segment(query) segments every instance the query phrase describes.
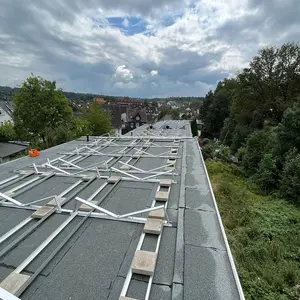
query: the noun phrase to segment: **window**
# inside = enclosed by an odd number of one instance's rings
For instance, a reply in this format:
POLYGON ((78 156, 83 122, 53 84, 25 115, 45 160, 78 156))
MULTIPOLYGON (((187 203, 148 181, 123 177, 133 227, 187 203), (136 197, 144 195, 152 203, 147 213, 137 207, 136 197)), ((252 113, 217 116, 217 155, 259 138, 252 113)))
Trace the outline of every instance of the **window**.
POLYGON ((130 123, 130 127, 133 128, 133 123, 130 123))
POLYGON ((140 118, 137 114, 136 119, 138 122, 140 119, 140 118))
POLYGON ((137 128, 141 125, 139 123, 136 123, 136 128, 137 128))

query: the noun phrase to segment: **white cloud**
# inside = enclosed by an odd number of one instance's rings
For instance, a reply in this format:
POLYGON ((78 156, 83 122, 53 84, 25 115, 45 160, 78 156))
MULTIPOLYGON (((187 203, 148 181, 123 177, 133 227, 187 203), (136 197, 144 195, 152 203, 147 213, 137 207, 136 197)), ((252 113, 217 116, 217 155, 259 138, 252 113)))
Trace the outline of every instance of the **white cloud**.
POLYGON ((127 94, 133 96, 152 96, 155 89, 155 96, 174 95, 202 96, 220 80, 227 76, 231 76, 244 67, 263 45, 280 44, 287 41, 300 41, 297 29, 300 25, 300 0, 287 0, 283 3, 277 0, 264 1, 250 0, 199 0, 195 1, 185 0, 125 0, 116 5, 119 0, 77 0, 75 5, 71 0, 35 1, 19 1, 1 0, 0 23, 0 69, 4 71, 0 75, 0 85, 9 85, 14 86, 24 80, 31 72, 49 79, 56 80, 58 85, 66 90, 110 94, 127 94), (118 22, 128 29, 118 28, 110 24, 108 17, 119 17, 118 22), (158 74, 159 78, 154 90, 153 80, 158 74), (134 26, 133 20, 138 20, 138 26, 134 26))
POLYGON ((129 26, 129 22, 127 18, 126 17, 122 23, 123 26, 127 28, 129 26))
POLYGON ((117 68, 115 72, 115 76, 118 78, 120 78, 124 80, 129 80, 133 79, 133 72, 129 69, 125 66, 127 65, 122 65, 118 67, 117 68))

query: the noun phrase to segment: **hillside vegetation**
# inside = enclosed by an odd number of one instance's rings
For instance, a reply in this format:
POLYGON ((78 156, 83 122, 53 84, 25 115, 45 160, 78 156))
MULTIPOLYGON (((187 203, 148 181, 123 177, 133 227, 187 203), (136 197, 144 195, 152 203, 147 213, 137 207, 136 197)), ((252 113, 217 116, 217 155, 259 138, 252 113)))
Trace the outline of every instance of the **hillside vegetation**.
POLYGON ((281 300, 291 299, 296 300, 300 299, 300 270, 299 266, 300 250, 300 210, 283 200, 270 196, 263 196, 252 190, 236 167, 217 161, 207 160, 206 163, 225 229, 241 281, 246 299, 281 300))
POLYGON ((241 71, 235 79, 226 79, 218 84, 216 90, 207 94, 201 110, 201 117, 204 121, 203 136, 212 139, 218 139, 218 142, 209 142, 204 149, 206 158, 212 158, 216 155, 215 148, 220 148, 219 152, 224 160, 231 161, 231 154, 237 158, 245 176, 249 182, 254 183, 262 194, 275 194, 299 206, 300 202, 300 62, 300 47, 296 44, 285 44, 279 48, 269 47, 262 50, 257 54, 250 63, 249 67, 241 71))
POLYGON ((226 79, 219 83, 215 91, 211 91, 206 95, 201 111, 201 117, 204 123, 202 134, 204 145, 203 152, 212 181, 217 200, 245 293, 246 299, 281 300, 289 299, 300 300, 300 127, 300 45, 288 43, 278 48, 270 47, 261 50, 245 69, 241 70, 234 79, 226 79))

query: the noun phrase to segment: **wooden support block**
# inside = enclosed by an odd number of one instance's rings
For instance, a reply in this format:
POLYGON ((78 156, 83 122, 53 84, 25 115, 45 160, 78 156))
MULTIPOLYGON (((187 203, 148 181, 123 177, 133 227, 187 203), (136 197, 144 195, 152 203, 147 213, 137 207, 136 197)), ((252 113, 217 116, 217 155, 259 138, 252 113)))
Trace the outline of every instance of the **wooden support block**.
POLYGON ((121 177, 117 176, 112 176, 108 178, 107 181, 109 183, 115 183, 121 179, 121 177))
POLYGON ((54 211, 55 210, 54 207, 47 206, 43 206, 40 208, 30 216, 33 218, 42 218, 46 216, 51 215, 54 211))
POLYGON ((158 191, 157 193, 156 191, 155 199, 161 201, 168 201, 169 195, 169 191, 158 191))
POLYGON ((171 186, 172 182, 172 180, 170 179, 161 179, 159 183, 160 186, 164 186, 168 187, 171 186))
POLYGON ((158 219, 163 220, 164 220, 165 214, 164 210, 162 207, 161 209, 155 210, 150 212, 148 216, 150 218, 158 219))
POLYGON ((138 299, 127 297, 122 296, 118 299, 121 300, 136 300, 138 299))
POLYGON ((160 235, 162 231, 163 227, 163 221, 159 219, 149 218, 148 218, 146 223, 145 224, 143 231, 146 233, 160 235))
POLYGON ((134 273, 144 275, 152 276, 154 273, 156 262, 157 254, 154 252, 138 250, 135 254, 132 265, 132 273, 134 273))
MULTIPOLYGON (((91 207, 89 206, 88 205, 83 203, 79 208, 80 211, 89 211, 94 208, 91 207)), ((90 201, 91 203, 97 205, 97 201, 90 201)))
POLYGON ((7 291, 8 292, 14 295, 26 282, 30 277, 30 276, 12 272, 12 273, 5 278, 0 284, 0 287, 7 291))

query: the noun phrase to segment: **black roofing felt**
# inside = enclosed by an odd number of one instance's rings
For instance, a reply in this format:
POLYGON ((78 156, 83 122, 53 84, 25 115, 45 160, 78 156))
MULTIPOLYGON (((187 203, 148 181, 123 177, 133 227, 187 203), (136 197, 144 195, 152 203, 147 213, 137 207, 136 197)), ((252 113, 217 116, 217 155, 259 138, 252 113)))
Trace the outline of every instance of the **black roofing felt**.
MULTIPOLYGON (((240 299, 218 220, 196 140, 186 138, 180 145, 176 168, 179 175, 174 176, 176 183, 172 183, 167 212, 173 227, 164 227, 150 296, 151 300, 166 299, 186 300, 201 299, 240 299)), ((25 300, 94 299, 118 299, 133 258, 143 228, 143 224, 93 218, 89 217, 66 244, 22 294, 20 298, 25 300)), ((154 199, 158 183, 152 182, 121 181, 114 187, 110 183, 94 200, 102 200, 101 207, 118 214, 122 214, 150 207, 154 199)), ((43 242, 55 229, 67 219, 68 214, 64 213, 60 214, 56 213, 43 222, 40 226, 13 249, 0 259, 0 282, 11 272, 43 242)), ((32 163, 43 164, 47 158, 53 159, 84 145, 87 141, 83 138, 41 152, 41 156, 35 159, 28 157, 0 166, 1 180, 14 175, 13 170, 19 169, 32 170, 32 163)), ((16 197, 18 201, 25 203, 54 194, 59 194, 80 179, 59 176, 55 175, 16 197)), ((58 235, 22 273, 31 276, 80 222, 83 218, 78 216, 58 235)), ((17 208, 0 207, 0 236, 30 215, 33 211, 17 208)), ((148 276, 134 275, 130 283, 127 296, 139 299, 144 299, 147 287, 148 276)), ((139 158, 135 166, 147 170, 166 164, 167 158, 139 158)), ((95 180, 77 194, 85 200, 107 180, 102 178, 95 180)), ((33 220, 0 246, 1 251, 37 221, 33 220)), ((154 251, 157 237, 147 235, 142 246, 143 250, 154 251)), ((158 148, 172 143, 164 141, 156 141, 157 147, 150 147, 148 152, 158 155, 171 148, 158 148)), ((82 161, 82 167, 103 160, 103 156, 93 155, 82 161)), ((132 139, 116 141, 120 146, 110 146, 111 151, 124 148, 132 139)), ((74 209, 74 197, 63 208, 74 209)), ((118 158, 114 158, 108 165, 118 167, 118 158)), ((141 135, 146 127, 142 126, 135 135, 141 135)), ((185 136, 189 133, 189 129, 182 129, 181 134, 185 136)), ((73 192, 80 189, 88 183, 82 182, 73 192)), ((111 172, 101 171, 101 175, 109 176, 111 172)), ((184 124, 171 122, 172 127, 184 124)), ((138 145, 142 146, 145 141, 140 140, 138 145)), ((172 178, 172 176, 162 176, 159 178, 172 178)), ((26 180, 31 178, 38 175, 31 175, 26 180)))

